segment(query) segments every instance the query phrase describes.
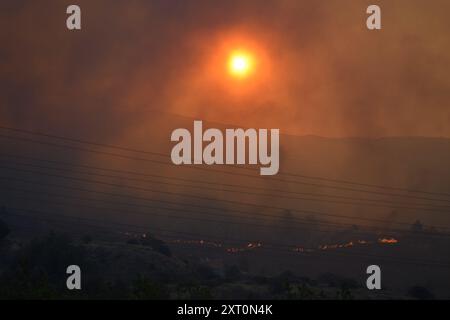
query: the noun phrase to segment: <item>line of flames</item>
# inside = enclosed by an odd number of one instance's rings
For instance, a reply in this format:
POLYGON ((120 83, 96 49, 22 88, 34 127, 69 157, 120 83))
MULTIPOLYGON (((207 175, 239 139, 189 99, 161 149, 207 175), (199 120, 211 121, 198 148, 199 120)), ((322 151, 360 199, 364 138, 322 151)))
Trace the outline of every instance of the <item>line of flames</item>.
MULTIPOLYGON (((320 251, 333 250, 347 248, 358 246, 364 246, 377 244, 382 245, 396 245, 399 241, 398 239, 391 237, 380 237, 376 241, 366 240, 362 240, 350 241, 345 243, 335 244, 327 244, 319 245, 314 248, 308 248, 300 246, 290 249, 295 252, 304 253, 320 251)), ((245 246, 239 247, 227 247, 221 243, 212 241, 202 240, 193 240, 177 239, 166 241, 169 243, 176 244, 180 244, 195 245, 212 247, 217 248, 225 248, 225 251, 229 253, 236 253, 248 251, 264 247, 262 242, 248 242, 245 246)), ((123 233, 128 236, 132 236, 129 232, 123 233)), ((147 234, 142 234, 141 237, 145 238, 147 234)), ((135 237, 138 235, 134 235, 135 237)))
MULTIPOLYGON (((364 246, 377 244, 382 245, 393 245, 398 244, 399 240, 392 237, 384 237, 378 239, 375 241, 363 240, 359 240, 338 244, 326 244, 320 245, 315 248, 307 248, 300 246, 294 247, 291 251, 304 253, 305 252, 310 252, 332 250, 347 248, 358 246, 364 246)), ((225 248, 226 252, 231 253, 237 253, 257 249, 263 247, 263 243, 259 242, 248 242, 245 246, 239 247, 227 247, 219 242, 215 242, 202 240, 182 240, 179 239, 175 240, 170 240, 169 243, 176 244, 181 244, 196 245, 213 247, 218 248, 225 248)))

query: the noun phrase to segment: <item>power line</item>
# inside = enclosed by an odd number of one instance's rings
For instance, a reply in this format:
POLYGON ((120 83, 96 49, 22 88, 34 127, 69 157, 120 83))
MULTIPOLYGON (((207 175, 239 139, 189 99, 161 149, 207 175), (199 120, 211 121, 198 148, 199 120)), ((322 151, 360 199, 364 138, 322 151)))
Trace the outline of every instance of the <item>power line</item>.
MULTIPOLYGON (((95 176, 144 182, 149 183, 155 183, 173 186, 184 187, 205 190, 210 190, 222 192, 228 192, 260 196, 298 200, 335 203, 339 204, 356 205, 363 205, 368 203, 360 202, 353 202, 324 199, 305 198, 274 194, 252 192, 250 191, 235 190, 222 188, 220 189, 194 185, 190 184, 178 184, 169 182, 138 178, 134 178, 96 173, 78 171, 70 169, 64 169, 56 167, 51 167, 26 163, 15 162, 14 165, 25 166, 44 169, 64 171, 69 172, 95 176)), ((440 206, 440 208, 435 206, 423 207, 404 206, 392 201, 373 199, 365 199, 323 194, 305 193, 297 192, 297 194, 311 195, 317 197, 330 197, 340 199, 347 199, 361 201, 376 202, 375 204, 371 203, 369 204, 373 207, 382 207, 396 209, 421 210, 426 211, 449 212, 450 207, 446 206, 440 206), (379 204, 379 202, 391 203, 396 205, 389 205, 379 204), (443 209, 447 207, 447 210, 443 209)), ((129 172, 120 170, 102 168, 93 166, 72 164, 58 161, 33 158, 34 160, 58 164, 67 166, 78 167, 103 171, 109 171, 129 174, 127 173, 129 172)), ((143 175, 164 179, 169 179, 192 182, 202 183, 203 181, 169 177, 161 175, 145 174, 143 175)), ((231 184, 227 184, 227 186, 246 188, 254 188, 249 186, 248 187, 231 184)), ((26 157, 6 155, 7 157, 31 159, 30 157, 26 157)), ((428 204, 421 203, 416 205, 428 206, 428 204)), ((212 186, 217 184, 205 182, 212 186)), ((255 188, 266 191, 268 189, 260 188, 255 188)), ((279 192, 284 192, 281 190, 276 190, 279 192)), ((0 154, 0 156, 5 156, 4 154, 0 154)), ((220 183, 216 185, 224 185, 220 183)))
MULTIPOLYGON (((216 200, 220 201, 220 199, 213 199, 216 200)), ((151 190, 154 192, 157 192, 155 191, 151 190)), ((386 222, 388 221, 384 221, 382 222, 386 222)), ((251 204, 254 205, 256 204, 251 204)), ((287 208, 282 208, 285 209, 287 208)), ((344 216, 339 216, 342 217, 344 216)), ((351 217, 354 218, 356 217, 351 217)), ((292 210, 292 209, 291 208, 291 210, 292 210)), ((381 221, 380 220, 380 222, 381 222, 381 221)), ((406 224, 406 223, 405 222, 405 224, 406 224)))
POLYGON ((104 147, 114 149, 131 152, 146 154, 155 155, 164 157, 168 157, 167 154, 155 152, 147 151, 126 147, 101 143, 74 138, 64 137, 56 135, 39 132, 32 131, 23 129, 13 128, 4 126, 0 126, 1 129, 12 131, 19 132, 46 137, 56 139, 69 141, 84 144, 90 145, 98 147, 104 147))
MULTIPOLYGON (((103 182, 105 181, 91 180, 82 178, 72 177, 61 175, 45 173, 39 171, 15 168, 12 167, 0 166, 0 168, 4 168, 12 170, 44 175, 46 176, 90 183, 100 184, 114 187, 125 188, 149 192, 179 196, 217 202, 217 201, 234 204, 261 208, 266 209, 271 209, 283 211, 289 210, 290 211, 304 213, 327 216, 340 218, 344 218, 376 222, 406 225, 411 225, 407 222, 389 222, 384 220, 378 219, 349 216, 326 213, 308 210, 294 209, 283 207, 264 205, 237 201, 226 199, 219 199, 201 196, 187 194, 176 192, 165 191, 139 187, 103 182)), ((1 179, 5 179, 3 176, 1 179)))
MULTIPOLYGON (((270 179, 274 181, 279 181, 285 183, 290 183, 310 186, 324 188, 328 188, 347 191, 367 193, 387 196, 402 197, 414 199, 434 201, 450 202, 450 199, 444 199, 421 197, 403 194, 397 194, 365 190, 345 187, 302 182, 301 181, 287 180, 282 179, 271 176, 263 177, 262 176, 231 172, 230 171, 214 169, 210 168, 185 165, 186 168, 211 172, 215 172, 224 174, 235 175, 257 179, 270 179)), ((145 158, 127 156, 125 155, 109 152, 92 150, 74 146, 63 145, 20 137, 15 137, 3 135, 0 135, 1 138, 16 140, 51 146, 54 147, 71 149, 80 151, 117 157, 131 160, 151 162, 165 165, 174 166, 173 164, 168 162, 145 158)), ((67 140, 63 137, 58 137, 58 139, 67 140)), ((249 169, 242 167, 237 167, 241 169, 249 169)), ((73 139, 67 138, 69 141, 73 139)), ((81 143, 82 139, 78 141, 81 143)), ((85 142, 89 144, 93 143, 85 142)), ((151 153, 149 150, 147 153, 151 153)), ((249 170, 253 171, 255 170, 251 169, 249 170)), ((431 194, 437 194, 436 192, 431 194)), ((109 147, 109 145, 104 145, 109 147)))
MULTIPOLYGON (((153 212, 150 215, 144 212, 139 212, 133 211, 123 210, 112 208, 97 207, 78 203, 76 204, 69 203, 57 202, 53 200, 46 200, 47 203, 52 203, 58 205, 65 206, 69 206, 80 207, 98 210, 113 211, 125 214, 141 215, 146 217, 150 217, 157 216, 168 218, 173 218, 191 221, 211 222, 215 223, 248 226, 261 228, 265 228, 286 229, 295 230, 300 229, 293 225, 285 226, 270 224, 271 225, 263 224, 253 223, 238 221, 230 221, 211 219, 200 218, 175 215, 162 214, 153 212)), ((216 214, 213 215, 211 214, 200 212, 195 213, 200 214, 208 216, 214 216, 227 217, 226 215, 216 214)), ((183 210, 179 210, 169 209, 161 207, 154 207, 157 209, 162 209, 166 210, 179 212, 183 212, 183 210)), ((306 225, 311 225, 311 223, 295 221, 295 224, 306 225)), ((24 197, 16 196, 17 198, 24 199, 34 199, 31 197, 24 197)), ((323 230, 317 230, 317 232, 330 232, 323 230)), ((337 224, 330 224, 328 224, 332 226, 337 224)), ((327 223, 324 224, 328 225, 327 223)))
MULTIPOLYGON (((172 202, 170 201, 159 199, 155 199, 130 195, 126 195, 114 193, 98 191, 94 190, 63 185, 43 183, 42 182, 32 181, 24 179, 20 179, 15 177, 0 177, 1 180, 7 180, 16 181, 22 183, 35 184, 41 186, 45 186, 72 190, 105 195, 113 197, 123 197, 137 200, 141 200, 153 202, 159 202, 163 203, 174 204, 178 206, 185 206, 205 209, 222 211, 229 212, 242 213, 249 214, 255 216, 255 212, 246 211, 233 209, 214 207, 202 205, 187 203, 172 202)), ((270 215, 262 213, 257 214, 265 216, 278 217, 274 215, 270 215)), ((303 212, 305 211, 298 210, 296 211, 303 212)), ((15 188, 7 188, 12 190, 15 188)), ((409 224, 405 222, 405 226, 409 224)), ((312 213, 307 211, 306 213, 312 213)))
MULTIPOLYGON (((196 211, 184 209, 178 209, 158 206, 154 206, 117 202, 106 200, 82 197, 69 196, 61 194, 50 193, 41 191, 27 190, 15 188, 0 188, 9 191, 15 191, 42 194, 48 195, 54 197, 59 197, 67 199, 85 200, 92 201, 97 201, 115 205, 132 206, 153 209, 158 209, 186 213, 190 213, 211 216, 223 216, 229 218, 231 216, 216 213, 212 214, 207 212, 196 211)), ((261 216, 265 218, 275 218, 281 220, 287 220, 291 223, 303 222, 302 224, 310 225, 314 224, 330 226, 351 227, 355 226, 352 224, 335 223, 318 221, 311 222, 311 220, 294 217, 288 219, 281 216, 265 214, 258 214, 258 218, 261 216)), ((113 209, 107 208, 94 207, 90 206, 89 208, 109 210, 125 213, 140 214, 148 217, 147 213, 141 212, 127 211, 114 208, 113 209)), ((237 211, 238 212, 244 212, 239 215, 241 219, 243 214, 245 219, 254 219, 257 214, 249 212, 237 211)), ((11 196, 23 199, 33 199, 33 197, 28 196, 24 197, 18 196, 11 196)), ((180 206, 182 205, 175 202, 166 201, 170 204, 180 206)), ((235 210, 227 210, 223 212, 235 213, 235 210)), ((153 213, 150 215, 161 215, 159 214, 153 213)), ((52 200, 49 200, 53 203, 56 203, 52 200)), ((167 215, 163 215, 161 216, 167 217, 167 215)), ((40 199, 38 200, 42 201, 44 200, 40 199)))
MULTIPOLYGON (((164 203, 169 205, 184 206, 212 210, 217 210, 221 212, 227 212, 247 215, 253 217, 257 216, 259 218, 260 216, 264 217, 280 219, 283 216, 265 213, 254 214, 255 212, 241 210, 213 207, 204 205, 181 203, 158 199, 139 197, 128 195, 125 196, 120 194, 107 192, 95 191, 89 189, 79 188, 69 186, 44 183, 21 179, 6 177, 0 177, 0 179, 9 180, 27 183, 36 184, 40 186, 48 186, 60 189, 68 189, 90 193, 103 194, 114 198, 119 197, 123 197, 147 201, 164 203)), ((126 205, 140 207, 174 210, 173 208, 161 207, 124 203, 93 199, 89 199, 70 196, 70 198, 99 201, 116 205, 126 205)), ((312 211, 300 210, 291 209, 294 211, 326 215, 330 215, 334 217, 365 220, 387 223, 391 223, 384 220, 344 216, 312 211)), ((314 221, 314 223, 321 224, 344 226, 353 228, 354 224, 349 224, 324 222, 314 221)), ((405 226, 410 226, 410 223, 404 222, 391 222, 394 224, 405 226)), ((309 220, 296 217, 292 217, 291 221, 309 221, 309 220)), ((183 208, 182 212, 195 213, 200 213, 197 211, 187 210, 183 208)), ((389 231, 404 232, 405 230, 391 229, 390 227, 389 231)), ((438 226, 432 226, 435 228, 447 229, 450 227, 438 226)), ((360 225, 358 226, 376 229, 374 226, 360 225)), ((21 190, 8 187, 9 190, 17 190, 26 192, 30 190, 21 190)), ((53 196, 68 197, 60 194, 52 194, 53 196)), ((94 181, 93 183, 103 184, 103 182, 94 181)), ((45 193, 40 190, 35 193, 45 193)), ((289 210, 286 207, 285 210, 289 210)), ((433 232, 431 235, 435 235, 433 232)), ((209 213, 201 213, 205 214, 209 213)))
MULTIPOLYGON (((99 207, 77 203, 78 204, 58 202, 46 199, 46 203, 64 206, 81 207, 98 210, 111 211, 135 215, 139 215, 147 217, 160 216, 166 218, 175 218, 185 220, 192 220, 206 222, 223 223, 227 224, 246 225, 256 227, 283 229, 299 229, 293 225, 285 226, 287 225, 262 224, 237 221, 227 221, 211 219, 197 218, 182 216, 163 214, 152 212, 150 215, 144 212, 131 211, 112 208, 99 207)), ((318 226, 334 227, 335 231, 350 231, 347 229, 337 229, 337 227, 344 228, 350 228, 354 226, 350 224, 335 223, 319 221, 311 221, 307 219, 296 218, 292 218, 291 224, 298 224, 304 226, 318 226)), ((179 210, 171 208, 156 206, 142 206, 142 207, 184 213, 193 213, 199 215, 213 216, 214 217, 218 216, 227 218, 231 217, 224 214, 213 214, 205 212, 191 211, 183 209, 179 210)), ((388 233, 403 233, 408 230, 394 229, 390 228, 385 230, 382 232, 377 228, 369 226, 361 226, 359 227, 364 227, 368 231, 364 232, 359 230, 350 230, 354 234, 367 235, 367 232, 388 233)), ((52 196, 59 197, 66 199, 70 198, 80 200, 98 200, 80 197, 76 197, 57 194, 53 194, 45 192, 36 192, 47 194, 52 196)), ((450 234, 444 233, 433 233, 425 231, 422 231, 417 234, 428 236, 437 237, 448 237, 450 234)), ((43 199, 30 197, 31 196, 12 196, 16 198, 30 200, 44 201, 43 199)), ((118 203, 102 200, 100 201, 108 204, 130 205, 123 203, 118 203)), ((315 229, 314 232, 323 233, 329 233, 331 230, 323 230, 315 229)), ((283 217, 269 216, 282 220, 283 217)), ((29 192, 29 190, 14 189, 25 192, 29 192)), ((252 219, 249 217, 243 217, 246 219, 252 219)), ((141 207, 140 205, 133 205, 136 206, 141 207)))
MULTIPOLYGON (((16 132, 18 132, 50 138, 69 141, 84 144, 100 147, 104 147, 114 149, 130 152, 153 155, 168 158, 169 156, 165 153, 150 151, 139 149, 115 145, 96 142, 80 139, 45 133, 22 129, 4 126, 0 126, 0 129, 16 132)), ((432 195, 450 196, 450 193, 432 192, 428 191, 404 188, 373 184, 363 183, 340 179, 333 179, 287 172, 281 172, 278 174, 284 175, 308 179, 347 184, 373 188, 379 188, 384 190, 389 189, 389 190, 402 191, 427 194, 432 195)), ((253 170, 249 168, 240 167, 238 168, 253 170)))
MULTIPOLYGON (((32 157, 28 156, 8 154, 1 153, 0 156, 13 158, 44 162, 67 166, 97 170, 118 173, 149 177, 153 177, 186 182, 191 182, 217 186, 217 185, 236 188, 249 188, 257 190, 277 192, 289 194, 307 195, 314 196, 320 196, 352 200, 363 201, 383 202, 388 203, 404 205, 408 205, 409 204, 385 200, 378 199, 356 198, 343 196, 339 196, 320 193, 309 193, 277 189, 269 189, 261 187, 238 184, 222 183, 211 182, 202 180, 174 177, 162 175, 150 174, 145 172, 141 172, 97 167, 89 165, 78 164, 32 157)), ((133 178, 133 180, 140 181, 148 181, 144 179, 133 178)), ((424 203, 419 204, 420 205, 429 205, 424 203)), ((450 206, 438 206, 444 208, 450 206)))

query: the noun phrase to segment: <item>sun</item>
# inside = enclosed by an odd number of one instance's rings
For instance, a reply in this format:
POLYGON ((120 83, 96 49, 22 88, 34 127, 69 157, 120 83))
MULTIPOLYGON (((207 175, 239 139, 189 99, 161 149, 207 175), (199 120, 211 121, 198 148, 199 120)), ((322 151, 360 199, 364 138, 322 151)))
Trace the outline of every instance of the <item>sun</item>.
POLYGON ((253 58, 249 54, 242 52, 233 52, 230 56, 228 66, 230 74, 236 77, 242 78, 248 76, 251 72, 253 68, 253 58))

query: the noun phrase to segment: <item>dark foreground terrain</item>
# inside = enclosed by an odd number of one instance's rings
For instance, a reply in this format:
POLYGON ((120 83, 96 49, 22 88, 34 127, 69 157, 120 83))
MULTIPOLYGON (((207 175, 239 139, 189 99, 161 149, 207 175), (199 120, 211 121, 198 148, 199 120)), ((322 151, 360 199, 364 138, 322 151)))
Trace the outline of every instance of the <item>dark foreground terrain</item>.
POLYGON ((219 299, 423 299, 448 298, 448 265, 430 265, 397 258, 408 251, 408 240, 405 235, 404 244, 383 242, 368 244, 363 242, 344 245, 277 251, 262 244, 243 244, 239 247, 229 247, 216 243, 192 239, 170 239, 162 241, 148 234, 137 235, 128 233, 104 235, 100 232, 95 236, 73 234, 73 228, 68 232, 41 232, 39 236, 30 238, 29 232, 9 227, 2 221, 2 231, 0 269, 0 299, 219 299), (372 263, 378 263, 383 269, 383 290, 370 292, 365 286, 365 268, 372 263), (66 267, 72 264, 80 265, 82 272, 82 290, 69 291, 66 287, 66 267), (377 254, 382 252, 387 258, 381 260, 377 254))

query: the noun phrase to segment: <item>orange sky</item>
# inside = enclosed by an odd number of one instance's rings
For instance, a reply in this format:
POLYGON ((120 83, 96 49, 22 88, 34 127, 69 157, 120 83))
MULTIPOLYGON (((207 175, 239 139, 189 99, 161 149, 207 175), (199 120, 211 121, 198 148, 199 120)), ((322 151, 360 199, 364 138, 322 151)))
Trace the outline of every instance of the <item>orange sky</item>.
POLYGON ((219 3, 208 1, 135 1, 131 2, 79 1, 83 17, 83 29, 79 32, 68 32, 65 28, 65 5, 59 1, 4 1, 0 4, 1 80, 2 89, 0 116, 6 121, 18 126, 83 128, 95 132, 99 117, 118 130, 125 130, 130 123, 145 125, 145 118, 158 116, 156 112, 168 112, 195 118, 252 127, 277 127, 284 133, 309 134, 334 137, 351 136, 450 136, 450 98, 448 20, 450 1, 376 1, 382 7, 383 31, 370 33, 365 27, 367 1, 237 1, 233 0, 219 3), (229 53, 236 49, 249 50, 257 60, 254 74, 243 81, 232 79, 226 70, 229 53))

